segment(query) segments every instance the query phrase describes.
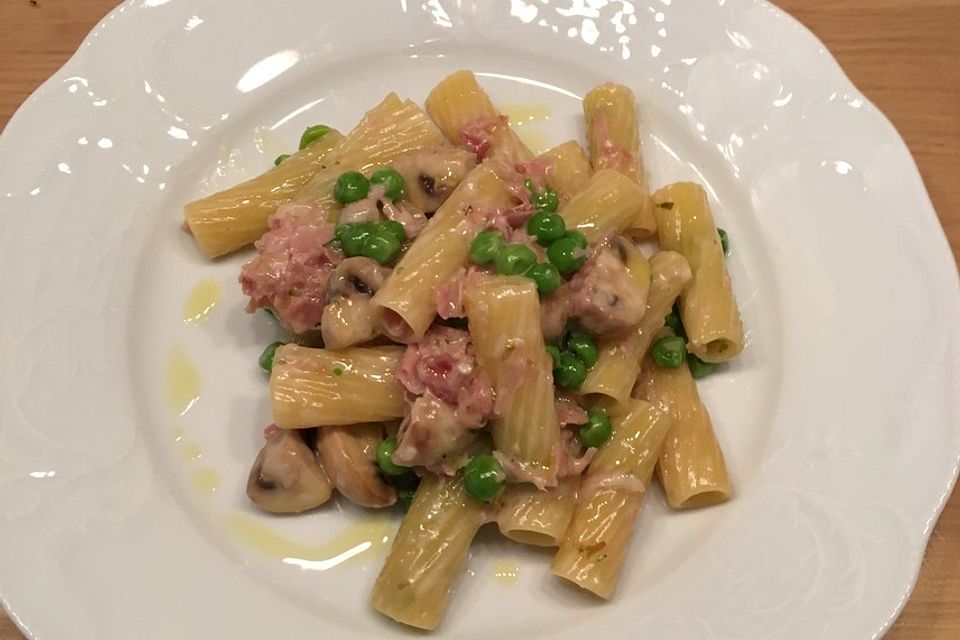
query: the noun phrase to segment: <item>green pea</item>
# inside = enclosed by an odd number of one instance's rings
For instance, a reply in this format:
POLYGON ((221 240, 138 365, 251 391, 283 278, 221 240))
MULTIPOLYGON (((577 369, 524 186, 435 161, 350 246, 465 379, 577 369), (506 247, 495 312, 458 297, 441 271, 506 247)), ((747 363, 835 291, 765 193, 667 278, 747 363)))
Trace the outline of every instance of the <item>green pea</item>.
POLYGON ((282 154, 278 156, 277 157, 274 162, 275 166, 279 166, 285 160, 290 157, 290 154, 282 154))
POLYGON ((656 341, 653 345, 651 351, 653 359, 657 366, 663 369, 676 369, 683 365, 686 357, 686 348, 684 338, 677 336, 666 336, 656 341))
POLYGON ((363 242, 361 250, 361 255, 372 259, 382 264, 388 264, 397 258, 402 249, 402 243, 397 240, 391 233, 380 230, 378 230, 367 237, 363 242))
POLYGON ((521 275, 537 263, 537 258, 533 251, 524 245, 516 244, 512 244, 504 247, 495 257, 494 262, 497 272, 503 275, 521 275))
POLYGON ((347 204, 361 200, 367 197, 369 190, 369 181, 361 173, 354 171, 348 171, 340 175, 335 183, 334 192, 335 199, 342 204, 347 204))
POLYGON ((529 219, 526 226, 526 230, 528 234, 536 238, 537 242, 542 245, 547 246, 564 236, 566 232, 565 222, 562 217, 555 213, 540 211, 529 219))
POLYGON ((708 375, 714 371, 717 364, 705 362, 695 355, 691 354, 687 354, 687 360, 688 366, 692 376, 696 379, 700 379, 708 375))
POLYGON ((718 227, 717 232, 720 238, 722 248, 724 255, 729 255, 730 249, 729 238, 727 232, 723 229, 718 227))
POLYGON ((612 427, 609 418, 604 410, 600 409, 592 409, 588 411, 588 423, 579 429, 579 437, 584 446, 598 448, 608 441, 612 433, 612 427))
POLYGON ((385 187, 385 195, 392 200, 396 200, 400 199, 405 195, 406 187, 405 181, 402 175, 396 170, 391 167, 386 167, 375 170, 370 178, 370 182, 374 184, 383 184, 385 187))
POLYGON ((587 367, 578 357, 569 352, 563 352, 560 357, 560 364, 554 371, 554 376, 556 381, 561 387, 572 390, 577 390, 581 387, 587 376, 587 367))
POLYGON ((379 231, 390 235, 397 239, 402 245, 406 240, 406 233, 402 224, 393 220, 384 220, 379 223, 379 231))
POLYGON ((539 211, 553 212, 557 211, 559 205, 558 194, 553 188, 548 187, 543 191, 536 195, 533 199, 533 203, 539 211))
POLYGON ((320 124, 322 125, 314 125, 306 128, 301 137, 299 145, 299 149, 304 149, 316 141, 330 133, 331 129, 330 127, 320 124))
POLYGON ((560 273, 566 276, 574 273, 582 267, 584 262, 583 249, 579 247, 575 239, 567 235, 552 243, 547 250, 547 255, 550 262, 558 269, 560 273))
POLYGON ((480 265, 487 265, 493 262, 503 247, 503 241, 500 232, 496 231, 485 231, 478 234, 473 241, 470 248, 470 258, 473 263, 480 265))
POLYGON ((582 333, 572 333, 567 341, 567 349, 579 358, 585 364, 587 368, 592 368, 596 363, 599 357, 598 347, 596 341, 591 337, 582 333))
POLYGON ((539 293, 544 296, 548 296, 552 294, 562 285, 563 281, 562 277, 556 267, 551 262, 535 264, 526 271, 525 275, 533 280, 537 287, 539 293))
POLYGON ((276 350, 285 343, 281 341, 276 341, 267 346, 261 354, 259 358, 259 366, 265 373, 270 374, 272 371, 276 350))
POLYGON ((397 491, 398 502, 405 513, 409 510, 415 496, 416 489, 402 489, 397 491))
POLYGON ((561 354, 560 350, 557 346, 553 345, 546 345, 546 349, 552 360, 552 365, 553 369, 557 369, 561 363, 561 354))
POLYGON ((468 494, 476 500, 483 502, 491 502, 500 491, 506 479, 506 475, 500 462, 494 457, 490 455, 479 455, 470 460, 464 469, 463 479, 465 488, 468 494))
POLYGON ((571 238, 579 248, 584 249, 584 250, 588 248, 588 240, 584 234, 574 229, 566 232, 565 236, 571 238))
POLYGON ((351 257, 363 255, 363 246, 366 239, 375 233, 377 226, 371 223, 353 223, 355 224, 342 225, 336 229, 336 237, 341 244, 342 250, 347 257, 351 257))
POLYGON ((409 472, 409 468, 398 465, 392 461, 392 456, 398 445, 397 437, 390 437, 381 441, 377 446, 376 451, 377 463, 382 473, 387 476, 394 477, 403 475, 409 472))
POLYGON ((664 322, 665 326, 669 327, 676 336, 686 336, 679 313, 675 307, 665 318, 664 322))

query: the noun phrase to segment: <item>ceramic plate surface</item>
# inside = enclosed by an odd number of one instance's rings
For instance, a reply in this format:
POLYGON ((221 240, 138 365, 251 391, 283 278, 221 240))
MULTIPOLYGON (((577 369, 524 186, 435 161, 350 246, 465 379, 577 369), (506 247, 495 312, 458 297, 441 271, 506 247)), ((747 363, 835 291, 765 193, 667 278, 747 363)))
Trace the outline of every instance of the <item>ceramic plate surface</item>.
POLYGON ((881 636, 909 595, 932 526, 954 482, 960 441, 958 399, 958 285, 955 266, 915 166, 894 127, 850 84, 824 46, 798 23, 769 4, 747 0, 382 1, 130 0, 100 23, 70 62, 25 103, 0 139, 0 587, 15 620, 35 638, 381 638, 413 635, 372 612, 367 598, 396 524, 395 516, 366 517, 344 504, 290 519, 256 513, 243 494, 246 475, 270 420, 265 381, 255 362, 262 346, 280 334, 263 313, 248 317, 236 278, 246 253, 208 264, 179 227, 183 203, 268 169, 276 155, 294 148, 304 126, 323 121, 346 131, 389 90, 421 102, 432 85, 453 69, 472 68, 533 148, 583 136, 579 99, 591 86, 610 79, 632 86, 642 106, 644 154, 653 186, 693 178, 707 186, 718 221, 733 238, 729 265, 750 339, 743 358, 702 385, 735 482, 735 498, 721 507, 687 513, 670 513, 658 492, 647 502, 615 600, 598 605, 549 576, 549 557, 481 532, 436 638, 607 638, 866 639, 881 636))

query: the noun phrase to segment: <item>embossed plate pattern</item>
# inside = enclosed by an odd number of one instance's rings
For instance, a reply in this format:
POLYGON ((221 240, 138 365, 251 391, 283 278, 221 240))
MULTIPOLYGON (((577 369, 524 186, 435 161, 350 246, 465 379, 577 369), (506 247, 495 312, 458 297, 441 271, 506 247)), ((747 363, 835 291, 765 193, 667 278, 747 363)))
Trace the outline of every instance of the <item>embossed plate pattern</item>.
POLYGON ((383 525, 367 523, 370 545, 352 546, 348 562, 318 560, 318 543, 338 536, 358 513, 345 505, 297 518, 267 518, 252 511, 243 494, 244 479, 269 413, 255 355, 277 332, 263 317, 244 315, 235 276, 244 254, 207 265, 178 227, 182 203, 264 170, 276 154, 293 147, 304 125, 325 121, 345 130, 389 89, 419 101, 445 72, 472 67, 499 103, 544 116, 520 124, 521 133, 537 145, 582 135, 578 99, 591 85, 610 79, 629 84, 642 104, 645 156, 654 186, 685 177, 703 181, 734 246, 730 267, 750 336, 744 358, 702 385, 736 482, 736 497, 722 508, 671 514, 657 494, 647 503, 615 601, 599 606, 551 579, 547 557, 482 533, 437 637, 581 638, 588 630, 611 638, 864 639, 880 636, 909 595, 931 527, 954 481, 960 442, 957 323, 960 307, 955 266, 914 164, 897 132, 849 82, 824 47, 800 25, 768 3, 740 0, 418 2, 129 0, 100 23, 70 62, 25 103, 0 139, 0 437, 0 593, 17 621, 33 638, 396 637, 410 635, 373 614, 365 600, 384 554, 383 525), (183 301, 202 278, 215 280, 223 295, 203 325, 183 322, 183 301), (172 353, 196 369, 199 399, 178 408, 168 386, 172 353), (508 587, 491 578, 505 558, 520 567, 516 584, 508 587), (241 534, 265 526, 289 543, 268 545, 241 534))

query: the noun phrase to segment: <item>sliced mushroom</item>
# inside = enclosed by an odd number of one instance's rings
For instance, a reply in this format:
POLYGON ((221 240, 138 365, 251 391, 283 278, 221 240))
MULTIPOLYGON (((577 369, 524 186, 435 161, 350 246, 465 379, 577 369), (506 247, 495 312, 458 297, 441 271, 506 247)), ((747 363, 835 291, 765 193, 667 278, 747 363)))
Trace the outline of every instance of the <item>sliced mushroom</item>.
POLYGON ((326 426, 318 429, 316 448, 319 456, 334 486, 348 499, 359 506, 376 508, 389 506, 395 503, 397 497, 395 488, 387 483, 379 473, 376 461, 376 448, 383 436, 383 429, 378 423, 346 426, 326 426))
POLYGON ((304 441, 304 433, 298 430, 279 429, 271 432, 253 464, 247 483, 247 494, 256 505, 267 511, 275 513, 297 513, 314 508, 326 502, 330 497, 332 489, 330 482, 313 451, 304 441))
POLYGON ((394 161, 393 166, 404 178, 407 188, 406 198, 415 206, 428 214, 437 210, 471 169, 476 165, 476 155, 460 148, 440 146, 431 146, 405 154, 394 161))
POLYGON ((328 290, 328 303, 322 312, 321 327, 324 344, 328 349, 339 349, 370 341, 382 332, 381 310, 372 303, 372 296, 382 285, 391 270, 366 257, 352 257, 341 262, 334 271, 331 277, 328 290))
POLYGON ((444 460, 467 447, 475 438, 475 431, 458 420, 454 406, 441 400, 428 391, 413 402, 409 416, 401 425, 398 437, 398 445, 392 457, 395 463, 405 466, 424 466, 441 464, 444 460))
POLYGON ((625 262, 628 255, 616 241, 599 246, 585 265, 570 282, 571 312, 585 329, 596 334, 600 334, 627 329, 636 325, 645 314, 649 280, 644 287, 630 272, 625 262))

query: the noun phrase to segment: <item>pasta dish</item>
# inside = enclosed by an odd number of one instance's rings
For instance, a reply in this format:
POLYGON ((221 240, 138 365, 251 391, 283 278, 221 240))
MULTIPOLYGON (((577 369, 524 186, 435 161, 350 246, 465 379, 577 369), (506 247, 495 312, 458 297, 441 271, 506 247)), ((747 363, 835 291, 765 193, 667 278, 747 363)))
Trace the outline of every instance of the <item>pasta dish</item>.
POLYGON ((645 497, 656 476, 671 508, 688 509, 724 502, 732 493, 724 456, 695 382, 744 350, 744 331, 725 262, 730 240, 715 224, 704 187, 692 182, 669 184, 651 193, 642 162, 635 97, 627 87, 607 82, 582 98, 588 144, 572 140, 534 156, 468 70, 443 78, 421 106, 390 93, 345 134, 321 124, 305 130, 297 152, 278 157, 274 168, 242 184, 186 205, 186 223, 201 252, 212 259, 252 245, 256 252, 238 276, 250 312, 266 309, 291 335, 265 348, 259 364, 268 374, 273 419, 248 477, 247 492, 254 504, 271 513, 300 513, 323 506, 335 491, 359 506, 374 509, 398 505, 405 513, 372 593, 373 608, 406 626, 435 629, 476 532, 487 522, 518 543, 553 548, 552 573, 603 600, 612 597, 645 497))

